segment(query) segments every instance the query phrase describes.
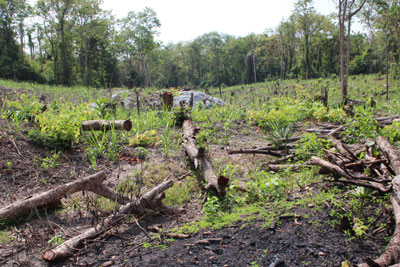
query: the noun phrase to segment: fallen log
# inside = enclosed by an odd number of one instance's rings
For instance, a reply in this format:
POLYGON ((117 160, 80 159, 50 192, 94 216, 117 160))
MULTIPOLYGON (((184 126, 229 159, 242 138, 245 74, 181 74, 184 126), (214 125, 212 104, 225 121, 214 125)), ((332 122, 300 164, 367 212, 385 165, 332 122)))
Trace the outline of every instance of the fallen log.
POLYGON ((159 195, 174 184, 173 180, 169 179, 157 186, 137 200, 121 206, 117 213, 109 216, 101 223, 87 230, 81 234, 70 239, 55 248, 46 250, 42 255, 43 260, 54 261, 64 259, 72 255, 78 251, 77 247, 83 243, 84 241, 94 237, 108 230, 116 224, 127 215, 132 214, 139 215, 139 216, 144 214, 146 209, 150 209, 163 210, 166 206, 160 205, 158 195, 159 195))
POLYGON ((262 166, 265 167, 271 171, 278 172, 284 170, 290 169, 290 171, 295 172, 299 170, 305 166, 307 166, 309 165, 308 162, 304 162, 306 163, 298 164, 267 164, 262 166))
POLYGON ((198 128, 193 127, 191 120, 185 120, 182 125, 183 137, 183 146, 185 149, 188 156, 194 165, 195 169, 200 168, 203 174, 204 179, 207 181, 207 185, 205 187, 206 190, 214 189, 220 197, 224 197, 226 193, 226 188, 230 179, 223 176, 217 177, 214 172, 211 165, 206 156, 203 149, 198 149, 195 135, 198 130, 198 128))
POLYGON ((315 133, 319 133, 328 134, 333 131, 329 129, 322 129, 310 128, 305 130, 306 132, 315 133))
POLYGON ((49 206, 54 206, 54 203, 60 203, 60 200, 65 197, 76 192, 81 191, 88 190, 107 198, 124 205, 128 200, 127 198, 115 192, 110 188, 102 184, 106 177, 106 173, 102 171, 83 178, 57 187, 48 191, 31 196, 25 199, 20 200, 5 207, 0 209, 0 220, 7 220, 15 218, 22 215, 30 213, 37 209, 37 208, 49 206))
POLYGON ((123 130, 130 131, 132 128, 132 124, 130 120, 129 119, 127 120, 118 120, 110 121, 100 120, 96 120, 82 121, 81 125, 83 131, 92 131, 90 130, 97 131, 110 131, 111 129, 118 130, 123 130))
POLYGON ((227 153, 231 155, 232 154, 261 154, 274 156, 279 157, 284 157, 288 155, 286 154, 268 149, 269 150, 253 149, 240 149, 238 150, 228 150, 227 153))
POLYGON ((395 118, 396 119, 400 118, 400 115, 395 115, 391 116, 383 117, 378 117, 374 119, 378 121, 378 122, 387 121, 391 120, 392 122, 395 118))

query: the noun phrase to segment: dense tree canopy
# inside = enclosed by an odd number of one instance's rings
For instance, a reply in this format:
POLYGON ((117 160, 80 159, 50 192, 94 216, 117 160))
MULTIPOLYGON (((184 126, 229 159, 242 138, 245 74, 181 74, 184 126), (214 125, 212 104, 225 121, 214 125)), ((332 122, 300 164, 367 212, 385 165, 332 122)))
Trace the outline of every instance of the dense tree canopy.
MULTIPOLYGON (((358 15, 368 28, 368 34, 349 32, 341 28, 336 15, 328 16, 318 14, 314 9, 312 0, 297 0, 291 16, 283 21, 274 29, 268 29, 263 33, 237 37, 216 32, 206 33, 192 41, 165 45, 157 41, 158 31, 161 24, 154 10, 148 7, 137 13, 132 11, 124 18, 117 20, 107 11, 100 9, 101 0, 38 0, 33 7, 24 0, 0 0, 0 77, 3 78, 69 85, 78 84, 95 87, 125 86, 132 87, 146 86, 165 87, 191 86, 205 88, 210 86, 221 87, 238 84, 258 82, 270 79, 325 77, 331 75, 339 75, 340 71, 339 47, 341 38, 351 44, 346 51, 346 56, 344 77, 350 74, 398 72, 400 59, 400 13, 399 0, 382 1, 376 0, 367 1, 358 15)), ((346 7, 351 13, 350 8, 356 9, 363 1, 346 1, 340 0, 338 4, 348 3, 346 7)), ((343 13, 343 19, 349 21, 349 16, 343 13)))

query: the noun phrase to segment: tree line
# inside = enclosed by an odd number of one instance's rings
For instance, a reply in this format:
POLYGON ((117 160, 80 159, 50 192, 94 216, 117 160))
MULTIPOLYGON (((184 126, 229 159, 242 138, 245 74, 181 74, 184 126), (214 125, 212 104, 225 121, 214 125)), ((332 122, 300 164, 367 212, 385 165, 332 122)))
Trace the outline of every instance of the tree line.
POLYGON ((205 88, 210 86, 218 87, 257 82, 273 79, 300 78, 305 79, 339 75, 344 83, 348 75, 359 74, 399 72, 400 52, 400 13, 399 0, 338 0, 337 12, 330 15, 322 15, 316 12, 311 0, 298 0, 289 18, 283 20, 276 28, 267 29, 264 33, 238 37, 216 32, 207 33, 189 42, 162 44, 157 39, 161 23, 153 9, 147 8, 139 12, 130 12, 123 19, 116 19, 109 11, 101 9, 101 0, 39 0, 32 6, 24 0, 0 0, 0 78, 66 85, 78 84, 91 87, 140 86, 169 87, 188 86, 205 88), (353 17, 358 17, 367 29, 366 33, 355 33, 350 30, 353 17))

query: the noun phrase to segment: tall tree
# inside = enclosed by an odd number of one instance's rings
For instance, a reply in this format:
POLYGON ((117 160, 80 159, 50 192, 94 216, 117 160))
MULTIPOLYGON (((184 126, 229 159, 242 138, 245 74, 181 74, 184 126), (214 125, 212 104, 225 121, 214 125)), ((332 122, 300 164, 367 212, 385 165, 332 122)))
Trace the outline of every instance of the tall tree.
POLYGON ((150 79, 147 61, 147 58, 150 54, 158 45, 154 38, 158 35, 158 29, 161 25, 161 24, 154 10, 146 7, 144 10, 136 14, 132 11, 127 14, 129 15, 121 20, 122 28, 121 36, 125 43, 125 50, 131 61, 133 56, 137 55, 141 62, 141 70, 144 77, 144 86, 150 86, 150 79))
POLYGON ((351 25, 352 19, 363 7, 366 1, 367 0, 362 0, 360 4, 355 0, 339 0, 338 12, 339 30, 339 47, 340 69, 341 93, 343 102, 346 102, 348 95, 348 88, 349 67, 350 59, 351 37, 351 25), (345 29, 347 25, 347 30, 345 29), (347 33, 347 38, 345 37, 347 33))
POLYGON ((305 79, 309 79, 312 73, 312 68, 310 56, 310 43, 311 27, 313 23, 313 19, 316 12, 312 4, 312 0, 300 0, 295 3, 295 9, 293 14, 301 30, 303 36, 304 44, 304 56, 303 60, 305 69, 305 79))
POLYGON ((20 35, 20 46, 17 45, 16 38, 17 34, 14 29, 18 29, 19 33, 23 32, 23 22, 27 15, 27 10, 28 4, 23 0, 0 0, 0 69, 1 77, 16 79, 21 77, 19 68, 23 65, 23 40, 23 36, 20 35))
POLYGON ((66 85, 70 85, 72 82, 73 40, 73 32, 74 22, 72 21, 71 14, 72 9, 75 3, 74 0, 39 0, 36 5, 37 14, 42 17, 42 27, 45 34, 51 45, 51 49, 50 54, 53 59, 53 68, 54 82, 66 85))

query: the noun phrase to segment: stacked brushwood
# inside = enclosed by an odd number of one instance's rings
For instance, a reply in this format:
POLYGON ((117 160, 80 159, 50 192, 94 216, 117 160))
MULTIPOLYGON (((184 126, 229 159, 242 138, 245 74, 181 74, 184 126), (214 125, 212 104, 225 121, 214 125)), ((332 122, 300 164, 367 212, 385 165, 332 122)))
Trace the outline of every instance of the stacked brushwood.
POLYGON ((382 193, 391 193, 391 202, 393 209, 396 223, 395 232, 390 241, 385 251, 381 256, 374 260, 368 258, 365 263, 359 266, 399 266, 400 258, 400 152, 395 149, 384 137, 377 137, 374 141, 370 140, 362 144, 350 146, 337 139, 332 138, 335 145, 335 150, 325 150, 324 159, 316 157, 311 158, 310 163, 321 167, 320 172, 332 174, 336 182, 370 188, 382 193))

